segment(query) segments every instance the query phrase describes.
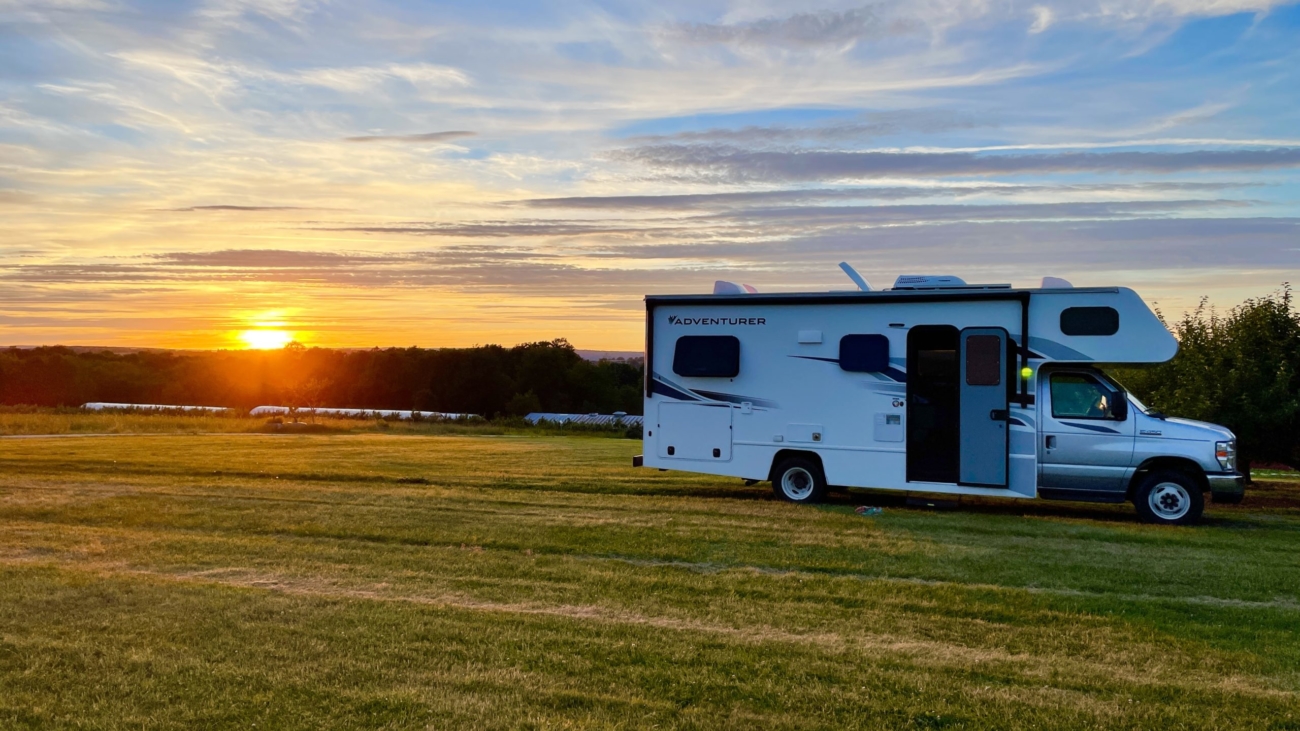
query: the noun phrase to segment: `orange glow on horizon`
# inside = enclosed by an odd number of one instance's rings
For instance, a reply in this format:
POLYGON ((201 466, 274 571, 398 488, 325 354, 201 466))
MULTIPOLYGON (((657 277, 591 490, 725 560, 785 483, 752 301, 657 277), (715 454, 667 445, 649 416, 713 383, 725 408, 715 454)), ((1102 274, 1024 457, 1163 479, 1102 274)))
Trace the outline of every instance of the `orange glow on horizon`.
POLYGON ((238 338, 250 349, 261 349, 265 350, 282 348, 294 339, 293 334, 285 331, 277 330, 247 330, 239 333, 238 338))

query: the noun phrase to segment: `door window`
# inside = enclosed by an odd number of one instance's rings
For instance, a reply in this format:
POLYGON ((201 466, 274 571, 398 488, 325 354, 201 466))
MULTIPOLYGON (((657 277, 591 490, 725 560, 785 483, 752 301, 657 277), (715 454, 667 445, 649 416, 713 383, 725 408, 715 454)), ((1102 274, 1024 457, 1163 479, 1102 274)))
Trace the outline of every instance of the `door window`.
POLYGON ((1051 375, 1052 416, 1058 418, 1095 419, 1114 419, 1113 411, 1115 395, 1113 391, 1101 384, 1096 378, 1086 374, 1063 373, 1051 375))
POLYGON ((997 386, 1001 384, 1002 364, 1002 338, 997 335, 970 335, 966 342, 966 384, 973 386, 997 386))

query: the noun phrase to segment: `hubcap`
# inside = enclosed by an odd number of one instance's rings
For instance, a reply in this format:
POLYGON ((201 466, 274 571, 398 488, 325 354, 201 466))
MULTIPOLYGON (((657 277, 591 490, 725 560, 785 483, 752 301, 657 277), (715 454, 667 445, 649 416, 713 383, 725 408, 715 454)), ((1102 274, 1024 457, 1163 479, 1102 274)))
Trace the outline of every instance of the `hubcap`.
POLYGON ((1191 505, 1191 499, 1186 489, 1181 485, 1171 482, 1161 483, 1151 490, 1148 500, 1149 506, 1154 514, 1164 520, 1176 520, 1181 518, 1189 512, 1191 505))
POLYGON ((786 471, 781 478, 781 485, 783 493, 790 499, 794 501, 800 501, 806 499, 812 494, 814 487, 814 478, 805 468, 797 467, 786 471))

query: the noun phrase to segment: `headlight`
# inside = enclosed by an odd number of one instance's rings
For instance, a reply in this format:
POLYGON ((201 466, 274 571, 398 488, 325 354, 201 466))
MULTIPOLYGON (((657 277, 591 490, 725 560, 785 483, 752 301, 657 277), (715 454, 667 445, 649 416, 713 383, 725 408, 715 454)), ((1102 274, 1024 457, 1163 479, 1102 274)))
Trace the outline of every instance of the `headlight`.
POLYGON ((1220 441, 1215 443, 1216 459, 1225 471, 1234 471, 1236 464, 1236 444, 1234 439, 1230 441, 1220 441))

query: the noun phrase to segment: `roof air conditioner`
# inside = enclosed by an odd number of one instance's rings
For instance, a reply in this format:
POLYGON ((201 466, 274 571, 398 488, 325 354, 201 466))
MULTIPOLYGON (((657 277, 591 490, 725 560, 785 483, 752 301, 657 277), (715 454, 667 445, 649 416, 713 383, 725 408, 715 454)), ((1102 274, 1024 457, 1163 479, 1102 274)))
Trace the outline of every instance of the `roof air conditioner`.
POLYGON ((899 275, 894 284, 893 289, 935 289, 967 286, 966 282, 959 277, 948 275, 899 275))
POLYGON ((717 280, 714 285, 713 294, 718 295, 751 294, 757 293, 756 287, 746 284, 742 284, 721 280, 717 280))

